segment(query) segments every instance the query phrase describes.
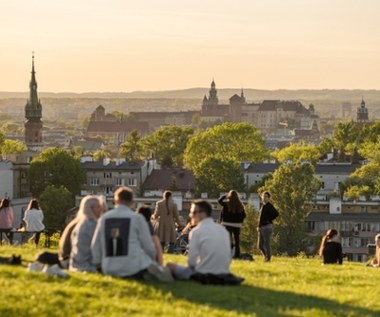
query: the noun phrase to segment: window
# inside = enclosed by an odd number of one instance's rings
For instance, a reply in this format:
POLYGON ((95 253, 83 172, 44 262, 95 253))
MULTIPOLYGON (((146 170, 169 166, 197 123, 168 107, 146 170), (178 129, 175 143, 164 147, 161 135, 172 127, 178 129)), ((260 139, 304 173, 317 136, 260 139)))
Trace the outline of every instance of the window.
POLYGON ((127 181, 127 185, 132 187, 136 187, 137 185, 137 179, 135 178, 128 178, 127 181))
POLYGON ((321 189, 325 189, 325 182, 321 182, 321 189))
POLYGON ((119 186, 124 186, 125 184, 125 180, 122 178, 117 178, 116 180, 116 184, 119 186))
POLYGON ((95 186, 99 185, 99 178, 93 177, 91 178, 90 179, 90 186, 95 186))
POLYGON ((104 178, 112 178, 112 173, 104 173, 104 178))

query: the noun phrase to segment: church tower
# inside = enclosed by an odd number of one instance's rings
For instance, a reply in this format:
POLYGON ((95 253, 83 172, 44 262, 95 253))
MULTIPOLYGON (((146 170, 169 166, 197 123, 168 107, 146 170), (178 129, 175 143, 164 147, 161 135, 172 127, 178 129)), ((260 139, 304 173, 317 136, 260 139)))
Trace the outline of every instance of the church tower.
POLYGON ((216 85, 214 79, 211 84, 211 87, 209 91, 208 105, 214 106, 218 105, 218 101, 216 85))
POLYGON ((364 99, 362 97, 362 101, 360 107, 358 107, 357 112, 357 122, 362 123, 367 123, 369 122, 369 118, 368 109, 366 106, 364 99))
POLYGON ((41 149, 43 145, 42 142, 42 134, 43 122, 41 121, 42 115, 42 106, 38 98, 37 89, 37 83, 35 75, 34 60, 34 53, 32 56, 32 67, 31 78, 29 86, 30 91, 29 96, 25 108, 25 119, 26 117, 25 126, 25 142, 29 150, 33 150, 35 151, 41 149))

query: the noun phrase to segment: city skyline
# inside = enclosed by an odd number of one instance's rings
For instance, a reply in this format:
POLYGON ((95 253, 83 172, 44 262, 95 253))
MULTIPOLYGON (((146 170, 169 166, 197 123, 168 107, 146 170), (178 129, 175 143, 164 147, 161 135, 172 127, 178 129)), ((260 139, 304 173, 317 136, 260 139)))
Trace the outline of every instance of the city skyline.
POLYGON ((52 1, 43 0, 32 2, 18 0, 0 4, 3 17, 0 21, 2 50, 0 69, 7 75, 0 78, 0 91, 27 91, 32 50, 36 52, 36 70, 41 91, 61 92, 65 91, 76 92, 104 91, 171 90, 198 87, 207 87, 214 76, 219 88, 241 87, 263 89, 380 89, 380 41, 379 37, 380 23, 376 16, 380 8, 380 2, 367 0, 360 3, 353 1, 304 1, 298 0, 286 1, 272 0, 267 2, 242 0, 236 5, 226 1, 193 1, 189 3, 173 1, 146 1, 142 4, 123 1, 113 1, 111 7, 107 1, 52 1))

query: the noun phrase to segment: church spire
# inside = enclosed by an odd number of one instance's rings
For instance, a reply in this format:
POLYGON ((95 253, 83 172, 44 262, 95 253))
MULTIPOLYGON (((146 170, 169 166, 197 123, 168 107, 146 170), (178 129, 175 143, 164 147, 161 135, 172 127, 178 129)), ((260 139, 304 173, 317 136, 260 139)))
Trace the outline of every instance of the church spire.
POLYGON ((36 75, 34 61, 34 51, 32 54, 32 64, 31 79, 29 85, 29 97, 27 101, 27 103, 25 107, 25 115, 27 120, 36 121, 40 121, 42 116, 42 108, 39 98, 38 100, 37 86, 36 75))

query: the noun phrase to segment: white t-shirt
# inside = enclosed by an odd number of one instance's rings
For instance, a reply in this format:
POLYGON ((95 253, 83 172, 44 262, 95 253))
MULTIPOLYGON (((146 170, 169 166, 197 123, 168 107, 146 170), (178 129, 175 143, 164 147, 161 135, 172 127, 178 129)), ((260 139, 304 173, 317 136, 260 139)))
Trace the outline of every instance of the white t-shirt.
POLYGON ((44 216, 42 211, 37 209, 29 209, 31 210, 26 210, 23 221, 24 220, 26 224, 26 231, 31 232, 38 232, 42 231, 46 228, 45 227, 43 223, 44 216))

